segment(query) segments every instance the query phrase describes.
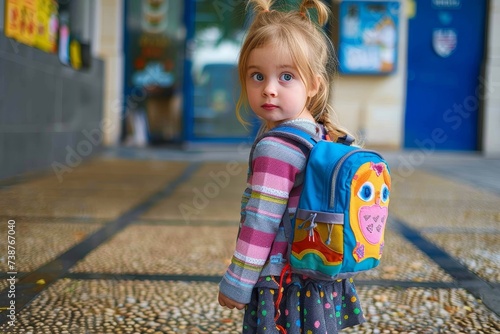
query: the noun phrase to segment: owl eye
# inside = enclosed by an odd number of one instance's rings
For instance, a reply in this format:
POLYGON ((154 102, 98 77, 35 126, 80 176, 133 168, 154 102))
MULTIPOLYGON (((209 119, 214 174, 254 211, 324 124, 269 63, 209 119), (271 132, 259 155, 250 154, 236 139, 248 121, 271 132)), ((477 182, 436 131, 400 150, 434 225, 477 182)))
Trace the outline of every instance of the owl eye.
POLYGON ((358 192, 358 197, 362 200, 366 202, 367 202, 373 199, 374 195, 374 187, 372 183, 370 182, 365 182, 361 187, 358 192))
POLYGON ((384 203, 388 201, 390 193, 389 189, 386 184, 383 184, 381 188, 381 199, 384 203))

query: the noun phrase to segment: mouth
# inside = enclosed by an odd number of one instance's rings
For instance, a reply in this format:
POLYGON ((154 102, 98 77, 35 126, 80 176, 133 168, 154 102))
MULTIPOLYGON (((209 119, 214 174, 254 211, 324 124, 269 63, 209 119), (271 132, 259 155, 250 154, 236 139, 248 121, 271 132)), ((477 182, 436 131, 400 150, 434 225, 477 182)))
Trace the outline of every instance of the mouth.
POLYGON ((270 104, 266 103, 260 106, 262 107, 262 108, 269 111, 273 110, 279 107, 273 104, 270 104))

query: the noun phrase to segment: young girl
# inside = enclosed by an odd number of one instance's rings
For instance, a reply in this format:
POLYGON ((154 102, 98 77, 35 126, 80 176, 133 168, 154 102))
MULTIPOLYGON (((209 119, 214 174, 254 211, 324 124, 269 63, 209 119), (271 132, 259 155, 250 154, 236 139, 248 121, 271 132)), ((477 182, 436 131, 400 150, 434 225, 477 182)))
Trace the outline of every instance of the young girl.
MULTIPOLYGON (((360 324, 364 320, 352 279, 330 282, 316 281, 295 273, 280 287, 279 282, 287 257, 287 241, 285 233, 283 216, 287 208, 291 217, 295 212, 301 191, 306 157, 301 148, 294 141, 270 136, 256 141, 250 165, 251 172, 248 177, 248 186, 243 195, 241 219, 236 248, 231 263, 220 284, 219 304, 229 308, 245 309, 243 333, 336 333, 343 328, 360 324)), ((330 80, 333 48, 321 28, 311 21, 308 10, 316 9, 319 24, 323 25, 328 17, 328 8, 319 0, 304 0, 297 11, 285 12, 272 9, 272 0, 251 0, 255 11, 255 17, 241 50, 239 61, 239 75, 242 91, 238 105, 238 118, 242 120, 239 111, 247 103, 256 115, 263 121, 264 131, 283 125, 292 125, 308 132, 318 139, 328 138, 334 141, 348 133, 332 123, 333 110, 329 104, 330 80)))

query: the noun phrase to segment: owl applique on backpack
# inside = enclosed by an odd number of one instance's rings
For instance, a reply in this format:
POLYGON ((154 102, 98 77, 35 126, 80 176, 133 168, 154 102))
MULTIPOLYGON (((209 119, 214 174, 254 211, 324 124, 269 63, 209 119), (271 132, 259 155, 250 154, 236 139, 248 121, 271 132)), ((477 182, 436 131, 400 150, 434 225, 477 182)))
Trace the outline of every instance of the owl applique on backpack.
POLYGON ((290 126, 279 126, 267 132, 265 136, 277 136, 290 139, 307 148, 308 154, 301 194, 296 212, 288 225, 286 221, 289 216, 288 210, 284 215, 285 227, 289 245, 289 262, 292 272, 302 274, 314 279, 323 280, 333 280, 351 277, 360 272, 372 269, 379 265, 384 248, 384 234, 387 222, 391 182, 389 167, 387 163, 379 153, 350 146, 352 142, 339 143, 323 140, 317 141, 306 132, 290 126))

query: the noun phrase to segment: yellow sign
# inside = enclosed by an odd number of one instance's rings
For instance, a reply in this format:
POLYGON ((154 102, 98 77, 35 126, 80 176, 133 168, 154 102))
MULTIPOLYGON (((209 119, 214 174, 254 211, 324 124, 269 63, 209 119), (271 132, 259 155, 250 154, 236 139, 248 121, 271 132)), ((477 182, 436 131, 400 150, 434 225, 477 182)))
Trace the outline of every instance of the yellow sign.
POLYGON ((70 42, 70 60, 72 67, 78 70, 82 67, 82 59, 81 44, 75 39, 70 42))
POLYGON ((58 5, 56 0, 37 0, 37 32, 35 40, 35 47, 39 48, 47 52, 55 52, 57 49, 57 41, 58 19, 58 5))
POLYGON ((5 36, 15 39, 19 42, 30 46, 34 46, 48 52, 55 52, 56 48, 57 34, 57 24, 58 6, 56 0, 7 0, 5 10, 6 10, 5 19, 5 36))

